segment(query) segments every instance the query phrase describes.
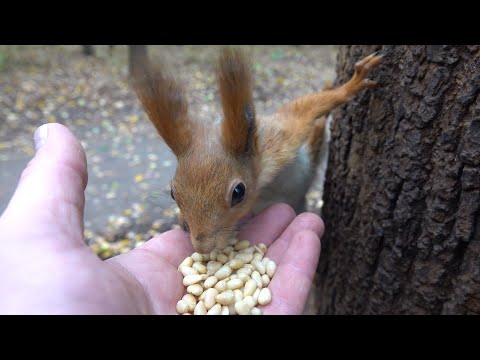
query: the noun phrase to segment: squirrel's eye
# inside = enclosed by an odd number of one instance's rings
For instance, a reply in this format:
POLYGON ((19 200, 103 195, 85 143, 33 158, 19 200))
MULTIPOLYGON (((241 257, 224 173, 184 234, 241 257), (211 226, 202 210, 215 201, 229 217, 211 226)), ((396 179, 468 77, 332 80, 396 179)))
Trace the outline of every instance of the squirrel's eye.
POLYGON ((232 196, 231 206, 233 207, 237 205, 243 201, 245 196, 245 193, 246 189, 244 184, 242 183, 238 183, 240 184, 237 184, 233 191, 232 196))
POLYGON ((190 230, 187 222, 185 221, 183 221, 183 227, 184 231, 189 232, 189 230, 190 230))
POLYGON ((173 189, 171 189, 171 196, 174 201, 175 199, 173 192, 173 189))

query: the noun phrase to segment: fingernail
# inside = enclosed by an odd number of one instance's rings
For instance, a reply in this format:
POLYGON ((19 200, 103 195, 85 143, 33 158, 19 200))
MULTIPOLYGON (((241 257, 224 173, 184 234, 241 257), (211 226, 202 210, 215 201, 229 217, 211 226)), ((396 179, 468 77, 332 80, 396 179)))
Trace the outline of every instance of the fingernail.
POLYGON ((42 125, 38 128, 37 129, 34 134, 34 138, 35 150, 38 151, 46 142, 48 135, 48 124, 43 124, 45 125, 42 125))

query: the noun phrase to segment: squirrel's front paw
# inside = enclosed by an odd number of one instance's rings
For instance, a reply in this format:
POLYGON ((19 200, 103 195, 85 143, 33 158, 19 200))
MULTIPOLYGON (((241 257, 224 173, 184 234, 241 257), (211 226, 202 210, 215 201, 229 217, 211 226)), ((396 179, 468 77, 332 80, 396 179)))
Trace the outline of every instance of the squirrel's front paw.
POLYGON ((379 65, 382 59, 382 55, 377 55, 374 53, 361 60, 355 64, 355 71, 354 75, 351 80, 351 84, 355 92, 358 92, 364 89, 376 87, 377 82, 366 78, 370 71, 374 68, 379 65))

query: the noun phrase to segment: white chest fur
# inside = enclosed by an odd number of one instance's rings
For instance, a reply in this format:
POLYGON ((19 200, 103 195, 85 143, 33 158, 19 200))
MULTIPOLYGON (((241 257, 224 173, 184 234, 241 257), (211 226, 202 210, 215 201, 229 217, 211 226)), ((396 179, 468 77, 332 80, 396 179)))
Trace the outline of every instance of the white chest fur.
POLYGON ((297 214, 306 210, 306 201, 305 196, 312 184, 314 180, 320 183, 320 191, 323 198, 323 187, 327 165, 329 144, 331 136, 330 127, 333 120, 331 114, 327 118, 327 124, 324 135, 324 140, 320 149, 319 160, 319 164, 312 164, 308 151, 307 144, 304 144, 297 152, 295 161, 282 170, 274 179, 271 183, 264 187, 259 195, 254 210, 257 213, 276 202, 283 202, 289 204, 295 210, 297 214))
POLYGON ((255 214, 272 204, 278 202, 283 202, 292 206, 297 213, 305 211, 305 195, 309 188, 315 176, 315 172, 311 170, 315 167, 311 162, 306 145, 303 145, 298 151, 294 161, 282 170, 274 179, 271 183, 264 187, 259 195, 255 208, 255 214))

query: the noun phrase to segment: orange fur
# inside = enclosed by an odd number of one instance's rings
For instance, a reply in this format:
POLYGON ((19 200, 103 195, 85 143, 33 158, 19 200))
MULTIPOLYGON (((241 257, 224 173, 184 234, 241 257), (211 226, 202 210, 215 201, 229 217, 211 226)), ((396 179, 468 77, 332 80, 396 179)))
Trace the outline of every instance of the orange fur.
POLYGON ((219 58, 217 69, 217 76, 224 118, 222 126, 222 135, 224 146, 235 155, 242 155, 252 152, 254 145, 252 141, 254 137, 255 127, 255 114, 252 97, 251 70, 251 63, 239 50, 235 49, 225 48, 219 58))
MULTIPOLYGON (((214 246, 222 246, 228 238, 234 236, 234 230, 233 226, 239 219, 247 214, 255 204, 257 194, 256 190, 257 164, 255 157, 244 158, 232 156, 224 151, 222 143, 214 140, 207 149, 204 142, 211 136, 212 129, 203 129, 196 134, 191 153, 179 159, 177 170, 172 183, 172 188, 183 219, 189 226, 192 243, 197 251, 203 253, 211 251, 214 246), (238 206, 230 207, 230 202, 232 189, 231 185, 236 178, 247 185, 247 195, 244 201, 238 206)), ((220 132, 217 128, 217 135, 220 136, 220 132)))
MULTIPOLYGON (((310 157, 313 163, 317 164, 319 159, 320 154, 320 150, 324 140, 325 128, 327 124, 327 116, 323 116, 316 120, 313 129, 308 139, 310 157)), ((311 169, 314 170, 316 169, 311 169)))
POLYGON ((138 97, 150 119, 160 135, 176 155, 179 156, 187 151, 192 141, 193 123, 189 120, 187 101, 184 99, 183 90, 179 83, 168 72, 163 64, 153 66, 147 62, 143 62, 143 66, 135 66, 133 76, 133 85, 138 97))
MULTIPOLYGON (((225 246, 226 240, 234 235, 238 221, 252 210, 275 178, 284 169, 299 158, 298 152, 303 145, 307 146, 311 160, 309 164, 311 172, 315 169, 326 124, 326 114, 334 108, 344 103, 363 90, 375 86, 374 82, 365 78, 368 72, 380 62, 380 57, 370 56, 356 64, 354 77, 344 85, 334 88, 327 84, 324 91, 306 95, 287 103, 271 116, 256 117, 252 97, 252 79, 249 62, 240 51, 227 49, 220 54, 217 70, 218 81, 224 118, 218 127, 210 123, 203 124, 194 122, 189 118, 186 104, 179 85, 160 67, 155 70, 146 63, 142 72, 137 70, 135 85, 138 96, 155 127, 178 158, 178 167, 172 183, 172 192, 181 212, 181 222, 188 224, 192 243, 196 251, 207 254, 215 247, 225 246), (232 203, 233 188, 240 183, 244 184, 246 189, 244 201, 236 205, 232 203)), ((309 188, 303 188, 296 191, 303 197, 309 188)))
POLYGON ((259 151, 262 156, 261 168, 265 170, 260 175, 259 186, 263 186, 269 183, 280 168, 291 162, 295 158, 297 149, 303 144, 311 131, 317 119, 327 114, 332 110, 348 101, 363 90, 376 87, 376 82, 366 78, 370 70, 377 66, 381 61, 381 57, 373 54, 356 63, 354 76, 345 84, 335 88, 331 88, 331 83, 326 83, 325 90, 300 97, 284 105, 273 115, 259 123, 259 133, 264 139, 260 142, 264 145, 259 151))

